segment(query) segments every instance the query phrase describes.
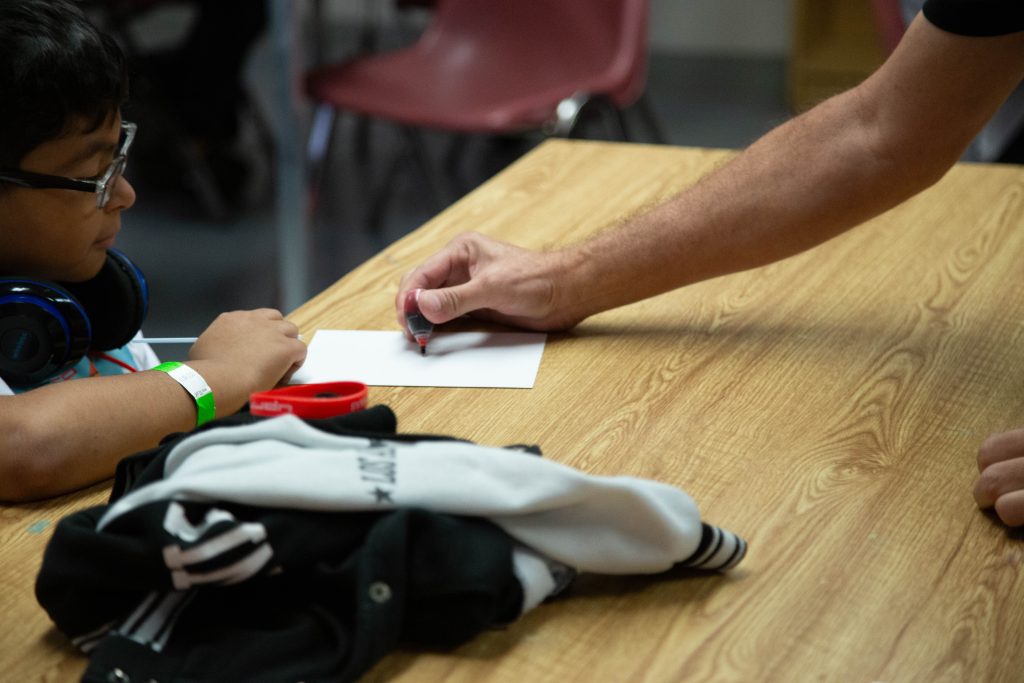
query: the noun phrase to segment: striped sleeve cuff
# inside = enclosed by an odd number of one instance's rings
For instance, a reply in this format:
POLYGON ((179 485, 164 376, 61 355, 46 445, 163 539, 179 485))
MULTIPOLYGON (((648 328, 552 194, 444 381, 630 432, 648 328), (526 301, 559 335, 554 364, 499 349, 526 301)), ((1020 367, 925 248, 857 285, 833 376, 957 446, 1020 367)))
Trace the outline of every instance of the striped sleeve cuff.
POLYGON ((697 549, 687 558, 678 563, 677 567, 722 571, 733 569, 744 557, 747 550, 747 544, 743 539, 733 533, 702 522, 702 537, 697 549))

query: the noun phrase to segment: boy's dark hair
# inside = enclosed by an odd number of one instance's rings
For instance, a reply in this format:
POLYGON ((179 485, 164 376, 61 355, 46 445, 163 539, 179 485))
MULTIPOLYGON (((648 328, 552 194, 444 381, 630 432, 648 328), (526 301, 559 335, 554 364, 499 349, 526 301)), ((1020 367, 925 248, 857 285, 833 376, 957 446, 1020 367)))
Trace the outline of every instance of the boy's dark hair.
POLYGON ((0 0, 0 168, 17 169, 21 161, 31 150, 45 142, 62 136, 76 117, 85 120, 88 131, 98 128, 125 103, 128 92, 128 78, 125 57, 118 44, 110 37, 97 30, 75 3, 64 0, 0 0))

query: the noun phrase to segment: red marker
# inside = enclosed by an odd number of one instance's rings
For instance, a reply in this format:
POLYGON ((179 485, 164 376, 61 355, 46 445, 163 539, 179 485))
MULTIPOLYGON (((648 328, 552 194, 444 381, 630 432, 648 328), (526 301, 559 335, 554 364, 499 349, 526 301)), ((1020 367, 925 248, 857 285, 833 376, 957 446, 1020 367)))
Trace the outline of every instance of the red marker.
POLYGON ((407 293, 404 302, 403 308, 408 329, 420 347, 421 354, 425 355, 426 347, 433 330, 433 325, 420 311, 418 299, 422 289, 416 289, 407 293))

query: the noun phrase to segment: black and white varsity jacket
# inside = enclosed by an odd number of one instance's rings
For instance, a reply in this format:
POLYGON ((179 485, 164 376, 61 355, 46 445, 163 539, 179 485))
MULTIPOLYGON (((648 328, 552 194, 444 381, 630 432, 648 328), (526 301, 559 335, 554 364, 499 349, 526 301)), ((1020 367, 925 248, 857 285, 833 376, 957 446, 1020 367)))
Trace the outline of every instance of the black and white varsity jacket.
POLYGON ((484 629, 506 625, 563 588, 575 573, 654 574, 679 566, 721 570, 737 565, 747 545, 733 534, 702 522, 691 498, 676 487, 638 478, 592 476, 513 448, 494 448, 446 438, 396 435, 394 414, 385 405, 338 418, 305 421, 290 415, 264 419, 242 414, 219 420, 120 463, 110 503, 71 514, 59 523, 48 546, 36 586, 37 598, 59 629, 91 657, 84 681, 352 681, 401 643, 450 649, 484 629))

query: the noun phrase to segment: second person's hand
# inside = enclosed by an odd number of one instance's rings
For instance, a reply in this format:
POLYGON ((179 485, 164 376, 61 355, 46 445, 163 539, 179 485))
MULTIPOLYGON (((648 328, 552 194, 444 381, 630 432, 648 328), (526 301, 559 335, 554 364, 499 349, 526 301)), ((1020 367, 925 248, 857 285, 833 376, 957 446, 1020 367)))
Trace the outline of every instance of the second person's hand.
POLYGON ((988 436, 979 450, 977 460, 980 474, 975 487, 974 495, 979 507, 985 509, 992 508, 1004 524, 1013 527, 1024 526, 1024 427, 988 436))
POLYGON ((476 233, 464 233, 455 238, 421 265, 405 274, 401 280, 395 300, 396 316, 399 324, 406 333, 403 305, 407 292, 422 288, 418 302, 422 314, 434 324, 441 324, 466 314, 527 329, 540 330, 566 329, 578 323, 583 316, 575 315, 568 310, 561 276, 567 271, 569 258, 562 252, 538 252, 525 249, 476 233))

